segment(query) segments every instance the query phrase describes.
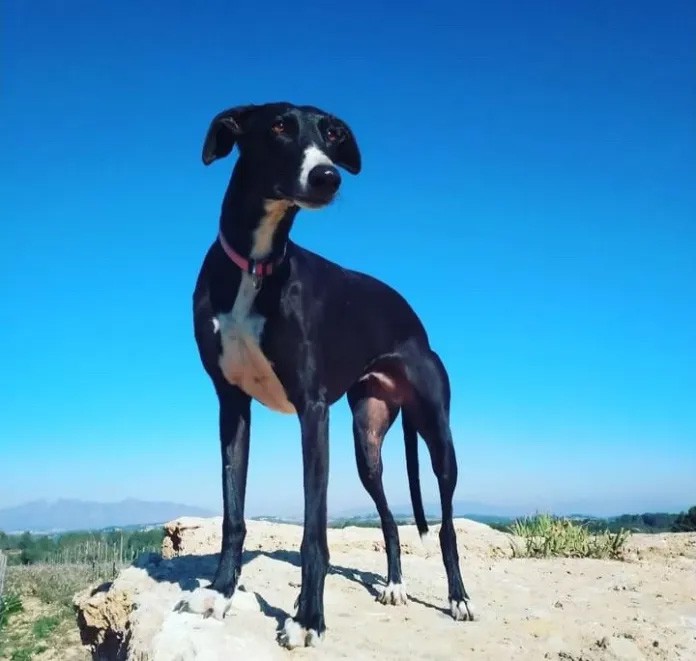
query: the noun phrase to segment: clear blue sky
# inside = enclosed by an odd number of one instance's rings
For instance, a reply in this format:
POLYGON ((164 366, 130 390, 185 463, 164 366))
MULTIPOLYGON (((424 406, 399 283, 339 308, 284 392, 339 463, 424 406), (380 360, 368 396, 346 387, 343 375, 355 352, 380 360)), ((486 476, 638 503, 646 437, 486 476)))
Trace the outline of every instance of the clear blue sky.
MULTIPOLYGON (((199 155, 208 122, 218 110, 237 104, 281 99, 321 106, 350 122, 362 148, 364 169, 358 177, 346 176, 341 199, 328 210, 298 215, 294 240, 348 267, 374 274, 401 290, 422 317, 453 383, 452 424, 461 467, 456 498, 526 509, 581 507, 596 511, 674 509, 696 503, 696 84, 693 65, 696 6, 693 2, 429 3, 416 10, 383 2, 297 3, 35 1, 3 3, 0 267, 0 506, 49 497, 160 499, 220 507, 216 399, 199 362, 192 334, 191 293, 202 256, 216 234, 219 206, 234 159, 203 167, 199 155)), ((248 503, 250 513, 298 510, 301 502, 301 458, 297 420, 254 407, 248 503)), ((357 480, 346 400, 332 409, 330 507, 334 511, 370 503, 357 480)), ((393 505, 408 502, 400 427, 396 427, 385 443, 386 487, 393 505)), ((421 462, 427 500, 436 493, 428 462, 421 462)))

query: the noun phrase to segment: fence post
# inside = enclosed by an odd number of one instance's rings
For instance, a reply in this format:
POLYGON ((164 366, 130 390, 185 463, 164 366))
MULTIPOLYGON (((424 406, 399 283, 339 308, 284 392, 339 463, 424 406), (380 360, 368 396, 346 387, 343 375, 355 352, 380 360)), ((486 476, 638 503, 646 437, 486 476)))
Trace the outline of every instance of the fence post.
POLYGON ((7 558, 4 553, 0 550, 0 598, 3 594, 5 577, 7 565, 7 558))

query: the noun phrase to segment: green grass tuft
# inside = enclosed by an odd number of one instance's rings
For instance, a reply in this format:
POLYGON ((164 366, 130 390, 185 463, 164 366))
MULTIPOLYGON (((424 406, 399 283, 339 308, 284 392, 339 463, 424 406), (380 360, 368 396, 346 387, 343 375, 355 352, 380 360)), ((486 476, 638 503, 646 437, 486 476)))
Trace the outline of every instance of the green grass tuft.
POLYGON ((13 650, 10 657, 11 661, 31 661, 35 654, 34 648, 30 647, 24 647, 13 650))
POLYGON ((47 639, 51 634, 61 623, 61 618, 55 614, 51 616, 45 616, 41 617, 34 622, 32 626, 33 635, 38 640, 47 639))
POLYGON ((625 545, 630 535, 628 531, 622 529, 614 533, 607 530, 596 533, 591 533, 585 525, 568 519, 547 514, 538 514, 534 516, 516 520, 509 528, 509 532, 524 542, 523 548, 515 540, 511 540, 513 557, 524 557, 537 558, 560 557, 610 559, 623 560, 625 551, 625 545))

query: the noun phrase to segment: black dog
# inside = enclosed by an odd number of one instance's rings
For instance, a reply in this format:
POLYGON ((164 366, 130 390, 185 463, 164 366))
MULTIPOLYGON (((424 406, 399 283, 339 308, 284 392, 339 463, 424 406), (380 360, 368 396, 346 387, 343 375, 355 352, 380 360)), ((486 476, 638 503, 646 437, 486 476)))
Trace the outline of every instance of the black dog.
POLYGON ((419 531, 427 532, 418 479, 417 433, 425 439, 439 486, 442 509, 440 539, 452 616, 458 620, 473 619, 461 577, 452 516, 452 500, 458 472, 449 423, 450 391, 448 377, 439 357, 431 350, 425 330, 413 310, 397 292, 372 277, 342 268, 290 242, 289 232, 299 208, 321 208, 332 201, 342 181, 336 165, 356 175, 361 169, 360 153, 351 130, 343 121, 314 107, 275 103, 237 107, 218 114, 211 122, 202 152, 205 165, 228 155, 237 143, 240 153, 222 204, 219 236, 205 256, 193 297, 195 335, 202 362, 218 395, 224 507, 222 553, 212 587, 228 597, 234 592, 241 570, 242 549, 246 532, 244 513, 252 397, 275 410, 299 415, 304 469, 304 529, 301 547, 302 581, 295 619, 287 619, 280 639, 289 647, 312 645, 325 630, 323 596, 329 557, 327 542, 328 426, 330 405, 346 394, 352 411, 356 455, 361 481, 375 502, 381 518, 388 558, 388 584, 381 601, 405 603, 397 528, 388 507, 382 485, 381 444, 386 433, 401 409, 406 446, 410 490, 419 531))

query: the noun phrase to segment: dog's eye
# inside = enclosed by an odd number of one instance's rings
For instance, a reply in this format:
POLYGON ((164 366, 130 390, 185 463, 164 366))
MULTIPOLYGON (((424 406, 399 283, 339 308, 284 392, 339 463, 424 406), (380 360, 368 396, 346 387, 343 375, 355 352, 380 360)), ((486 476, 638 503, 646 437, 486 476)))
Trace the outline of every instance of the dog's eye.
POLYGON ((339 130, 335 128, 332 127, 327 129, 326 136, 328 141, 331 142, 335 142, 339 140, 340 136, 339 130))
POLYGON ((278 120, 272 124, 272 131, 276 134, 280 134, 284 133, 286 129, 285 124, 282 120, 278 120))

